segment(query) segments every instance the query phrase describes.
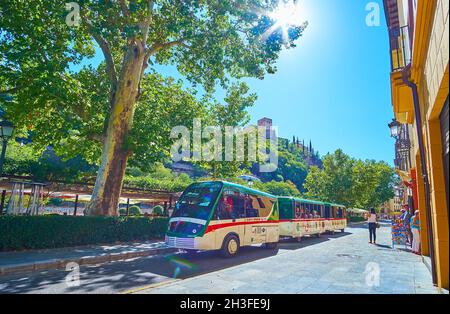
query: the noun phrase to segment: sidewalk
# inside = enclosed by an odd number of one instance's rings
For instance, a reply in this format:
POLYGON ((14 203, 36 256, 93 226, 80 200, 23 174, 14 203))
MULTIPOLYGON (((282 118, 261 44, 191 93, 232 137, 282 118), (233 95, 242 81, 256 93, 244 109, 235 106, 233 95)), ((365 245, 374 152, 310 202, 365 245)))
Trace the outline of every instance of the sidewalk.
POLYGON ((166 246, 164 242, 152 241, 140 242, 120 244, 104 245, 95 245, 79 247, 38 250, 15 252, 0 252, 0 276, 5 275, 44 270, 63 268, 70 262, 74 262, 80 265, 97 264, 120 260, 130 259, 131 258, 170 253, 177 250, 166 246))

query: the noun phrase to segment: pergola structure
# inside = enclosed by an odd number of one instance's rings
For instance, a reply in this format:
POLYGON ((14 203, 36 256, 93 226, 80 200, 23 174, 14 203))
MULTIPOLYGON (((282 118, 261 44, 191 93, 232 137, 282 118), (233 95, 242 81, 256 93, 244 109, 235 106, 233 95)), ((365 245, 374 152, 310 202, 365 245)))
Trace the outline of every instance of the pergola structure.
MULTIPOLYGON (((33 182, 32 178, 28 177, 14 176, 6 176, 0 180, 1 201, 0 199, 0 215, 6 210, 8 213, 15 214, 38 214, 39 210, 42 206, 42 202, 35 203, 35 201, 48 197, 65 199, 74 203, 74 209, 73 214, 76 215, 82 214, 77 210, 80 203, 88 201, 93 192, 94 184, 88 183, 68 183, 60 181, 55 181, 43 183, 33 182), (11 200, 6 209, 5 200, 7 194, 11 195, 11 200), (28 204, 24 204, 24 195, 30 196, 28 204)), ((140 203, 157 204, 161 205, 166 209, 172 208, 174 204, 181 194, 181 192, 172 192, 159 190, 143 189, 128 187, 124 186, 122 190, 120 203, 125 204, 127 209, 132 203, 140 203)))

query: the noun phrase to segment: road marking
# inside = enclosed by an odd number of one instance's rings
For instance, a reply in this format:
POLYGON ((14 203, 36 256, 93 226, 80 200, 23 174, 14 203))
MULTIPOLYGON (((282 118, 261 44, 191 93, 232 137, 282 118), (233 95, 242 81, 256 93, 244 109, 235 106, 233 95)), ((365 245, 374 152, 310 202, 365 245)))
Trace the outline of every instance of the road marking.
POLYGON ((168 280, 156 283, 141 287, 118 293, 121 294, 132 294, 141 291, 158 287, 168 284, 176 282, 182 280, 180 279, 170 279, 168 280))

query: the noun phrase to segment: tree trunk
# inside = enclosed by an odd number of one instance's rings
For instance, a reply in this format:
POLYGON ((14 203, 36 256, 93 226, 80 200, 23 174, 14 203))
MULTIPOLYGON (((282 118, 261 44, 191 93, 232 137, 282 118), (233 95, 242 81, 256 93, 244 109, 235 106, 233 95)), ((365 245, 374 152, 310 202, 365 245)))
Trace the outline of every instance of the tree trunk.
POLYGON ((139 82, 141 77, 141 72, 145 55, 144 49, 139 42, 133 42, 128 47, 122 66, 114 99, 111 105, 110 114, 105 140, 103 146, 101 164, 99 168, 92 197, 86 208, 86 214, 90 216, 97 216, 108 215, 113 216, 117 215, 120 196, 129 153, 124 146, 124 141, 132 125, 135 105, 138 95, 139 82))

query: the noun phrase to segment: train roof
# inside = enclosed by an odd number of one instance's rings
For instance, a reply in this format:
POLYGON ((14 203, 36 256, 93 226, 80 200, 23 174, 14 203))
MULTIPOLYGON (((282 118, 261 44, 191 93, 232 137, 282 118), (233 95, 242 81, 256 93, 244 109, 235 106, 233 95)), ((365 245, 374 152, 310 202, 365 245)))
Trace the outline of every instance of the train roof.
POLYGON ((346 206, 334 203, 325 202, 312 200, 304 199, 303 198, 284 196, 280 196, 282 197, 278 197, 278 199, 288 199, 297 201, 305 203, 323 205, 325 205, 337 207, 346 207, 346 206))
POLYGON ((207 181, 197 182, 200 183, 205 183, 212 182, 210 183, 217 182, 222 183, 224 186, 233 187, 249 193, 267 197, 274 198, 275 198, 276 200, 277 196, 264 192, 245 186, 227 181, 218 180, 216 181, 207 181))
POLYGON ((327 204, 325 203, 320 201, 310 200, 296 197, 292 197, 282 196, 277 198, 282 199, 287 199, 294 200, 300 202, 312 204, 321 205, 327 204))

